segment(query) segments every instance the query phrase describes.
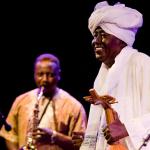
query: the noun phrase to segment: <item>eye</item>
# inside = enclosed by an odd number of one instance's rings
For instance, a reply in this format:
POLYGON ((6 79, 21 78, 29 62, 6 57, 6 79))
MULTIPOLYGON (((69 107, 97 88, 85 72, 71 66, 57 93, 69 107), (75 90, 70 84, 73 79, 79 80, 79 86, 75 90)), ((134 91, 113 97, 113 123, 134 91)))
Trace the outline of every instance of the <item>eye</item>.
POLYGON ((48 73, 47 76, 52 77, 56 76, 55 75, 55 73, 48 73))
POLYGON ((107 34, 104 32, 99 33, 101 34, 101 37, 105 37, 107 34))
POLYGON ((97 37, 98 35, 98 33, 96 32, 94 32, 93 37, 97 37))
POLYGON ((40 77, 44 75, 43 74, 42 72, 39 72, 35 74, 40 77))

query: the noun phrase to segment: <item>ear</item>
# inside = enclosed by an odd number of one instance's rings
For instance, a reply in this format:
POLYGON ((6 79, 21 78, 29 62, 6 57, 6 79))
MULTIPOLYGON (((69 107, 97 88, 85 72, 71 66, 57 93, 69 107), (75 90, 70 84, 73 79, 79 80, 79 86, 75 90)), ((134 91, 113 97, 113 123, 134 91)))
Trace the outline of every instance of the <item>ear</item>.
POLYGON ((61 70, 59 69, 57 78, 58 80, 58 82, 61 78, 61 70))
POLYGON ((59 76, 61 75, 57 76, 57 80, 60 81, 61 77, 59 76))

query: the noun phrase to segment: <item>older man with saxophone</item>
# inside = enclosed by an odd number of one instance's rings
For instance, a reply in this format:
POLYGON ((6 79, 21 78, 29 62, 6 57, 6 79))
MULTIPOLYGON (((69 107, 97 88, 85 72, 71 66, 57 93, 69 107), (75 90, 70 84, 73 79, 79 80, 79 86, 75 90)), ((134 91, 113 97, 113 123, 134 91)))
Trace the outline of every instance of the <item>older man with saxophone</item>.
POLYGON ((87 121, 85 109, 83 107, 81 103, 67 92, 57 86, 60 79, 60 63, 58 59, 55 55, 45 53, 38 56, 35 62, 34 69, 34 77, 36 84, 38 88, 32 90, 25 93, 21 95, 16 98, 8 115, 7 120, 12 127, 12 131, 6 131, 4 127, 1 129, 0 135, 6 139, 6 144, 9 150, 19 150, 17 149, 26 150, 78 150, 83 139, 87 121))

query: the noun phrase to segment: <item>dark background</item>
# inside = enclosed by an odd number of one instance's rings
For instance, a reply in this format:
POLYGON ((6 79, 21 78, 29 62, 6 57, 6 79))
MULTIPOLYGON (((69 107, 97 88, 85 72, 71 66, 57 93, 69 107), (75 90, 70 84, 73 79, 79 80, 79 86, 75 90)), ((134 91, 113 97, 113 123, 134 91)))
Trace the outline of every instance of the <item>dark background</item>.
MULTIPOLYGON (((0 110, 6 117, 15 98, 15 97, 31 89, 35 88, 33 77, 33 64, 35 59, 39 54, 47 52, 55 54, 60 59, 62 71, 61 75, 62 77, 59 86, 67 91, 78 99, 84 106, 88 114, 90 105, 81 98, 89 93, 88 91, 93 85, 94 80, 100 65, 96 60, 91 45, 92 36, 88 29, 88 19, 94 7, 98 0, 93 0, 55 1, 29 2, 26 1, 22 2, 9 2, 1 4, 1 24, 0 31, 1 41, 0 47, 1 51, 0 60, 0 110)), ((122 0, 126 5, 137 9, 143 14, 144 20, 143 27, 139 30, 134 46, 136 48, 140 51, 150 55, 149 36, 150 32, 149 25, 149 14, 147 6, 149 1, 143 0, 122 0)), ((110 5, 118 1, 109 0, 110 5)), ((3 141, 0 144, 3 145, 3 141)))

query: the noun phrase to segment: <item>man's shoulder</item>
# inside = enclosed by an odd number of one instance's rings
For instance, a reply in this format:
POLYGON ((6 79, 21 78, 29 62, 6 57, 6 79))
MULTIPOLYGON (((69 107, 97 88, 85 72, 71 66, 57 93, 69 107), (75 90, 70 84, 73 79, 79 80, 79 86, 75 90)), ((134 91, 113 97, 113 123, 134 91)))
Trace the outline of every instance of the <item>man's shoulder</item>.
POLYGON ((76 97, 70 94, 70 93, 63 89, 59 89, 59 93, 61 98, 65 100, 67 102, 71 104, 75 104, 79 106, 81 106, 82 105, 80 101, 76 98, 74 98, 76 97))
POLYGON ((145 66, 145 63, 150 64, 150 56, 142 52, 138 52, 134 54, 133 54, 130 60, 132 60, 132 62, 137 64, 138 62, 140 65, 144 64, 145 66))
POLYGON ((32 96, 34 96, 36 89, 32 89, 32 90, 27 91, 21 94, 16 97, 16 101, 21 101, 32 96))
POLYGON ((69 111, 73 114, 77 114, 75 113, 82 112, 83 114, 87 114, 86 113, 85 109, 82 103, 68 92, 62 89, 60 89, 59 92, 60 96, 59 94, 60 98, 61 101, 62 99, 64 106, 63 104, 64 108, 68 108, 68 112, 69 111))

